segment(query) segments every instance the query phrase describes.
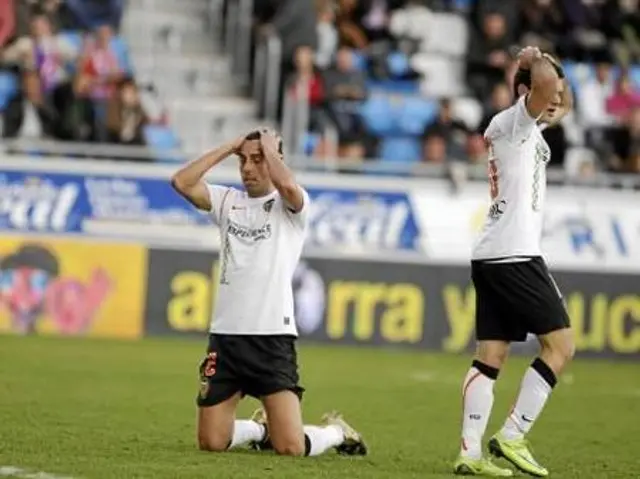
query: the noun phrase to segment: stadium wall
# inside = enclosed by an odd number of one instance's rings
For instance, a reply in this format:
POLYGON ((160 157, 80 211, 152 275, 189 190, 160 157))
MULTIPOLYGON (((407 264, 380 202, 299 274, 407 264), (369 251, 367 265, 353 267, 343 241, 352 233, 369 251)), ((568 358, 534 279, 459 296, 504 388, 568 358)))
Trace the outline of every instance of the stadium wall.
MULTIPOLYGON (((218 232, 205 215, 196 213, 167 185, 171 167, 24 159, 0 158, 0 332, 131 338, 153 335, 202 336, 210 320, 216 285, 218 232)), ((485 184, 470 184, 454 196, 445 181, 377 178, 359 178, 318 174, 300 174, 300 180, 309 190, 314 201, 308 245, 294 281, 297 319, 302 338, 312 341, 441 350, 456 353, 472 351, 475 298, 467 267, 472 239, 488 206, 485 184)), ((640 217, 638 193, 618 191, 551 187, 544 245, 555 277, 565 297, 576 336, 578 353, 586 356, 640 358, 640 217)), ((237 185, 236 169, 222 169, 215 181, 237 185)), ((537 347, 533 339, 517 348, 522 351, 537 347)))

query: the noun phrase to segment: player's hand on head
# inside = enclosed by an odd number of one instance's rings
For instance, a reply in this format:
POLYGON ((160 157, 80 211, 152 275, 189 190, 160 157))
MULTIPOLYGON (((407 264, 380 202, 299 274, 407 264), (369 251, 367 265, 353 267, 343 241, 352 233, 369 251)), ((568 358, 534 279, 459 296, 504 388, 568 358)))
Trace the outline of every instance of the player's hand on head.
POLYGON ((243 135, 239 137, 233 140, 232 139, 231 146, 232 152, 235 154, 239 154, 243 145, 246 140, 246 135, 243 135))
POLYGON ((280 138, 278 134, 274 131, 268 128, 260 129, 261 133, 260 141, 264 152, 268 154, 280 155, 280 138))
POLYGON ((542 57, 542 53, 538 47, 528 46, 519 51, 517 55, 518 64, 520 68, 526 69, 530 69, 534 61, 542 57))

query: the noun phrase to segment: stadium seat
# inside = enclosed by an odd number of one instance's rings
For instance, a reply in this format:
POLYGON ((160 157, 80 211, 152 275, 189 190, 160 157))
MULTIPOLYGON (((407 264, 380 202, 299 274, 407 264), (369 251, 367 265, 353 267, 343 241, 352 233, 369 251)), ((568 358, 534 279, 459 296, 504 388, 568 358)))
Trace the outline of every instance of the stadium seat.
POLYGON ((392 77, 402 77, 410 72, 410 67, 409 58, 404 53, 400 52, 392 52, 386 57, 387 62, 387 66, 392 77))
POLYGON ((81 51, 83 47, 83 37, 82 32, 73 30, 67 30, 59 32, 58 36, 62 38, 72 45, 77 51, 81 51))
POLYGON ((123 38, 119 37, 114 37, 111 42, 111 47, 115 53, 119 63, 123 70, 130 75, 134 74, 132 64, 130 60, 129 51, 127 46, 123 38))
POLYGON ((393 109, 390 102, 389 96, 385 95, 372 95, 361 107, 361 114, 367 128, 371 133, 382 136, 391 134, 396 126, 393 109))
POLYGON ((379 152, 379 156, 384 162, 393 163, 415 163, 419 162, 422 155, 421 147, 421 143, 419 139, 414 137, 389 137, 382 140, 379 152))
POLYGON ((318 133, 307 132, 303 134, 302 143, 302 150, 305 155, 312 155, 316 149, 321 139, 321 137, 318 133))
POLYGON ((425 127, 434 121, 438 111, 438 104, 434 101, 417 96, 413 96, 405 98, 400 109, 399 116, 399 126, 401 134, 420 136, 424 131, 425 127))
POLYGON ((180 141, 172 130, 166 126, 156 125, 147 125, 144 129, 144 138, 147 145, 155 154, 157 160, 162 161, 174 162, 183 160, 167 154, 180 147, 180 141))
POLYGON ((362 52, 358 51, 354 51, 352 59, 353 63, 353 68, 358 71, 362 71, 363 72, 367 70, 367 66, 368 60, 366 55, 362 52))
POLYGON ((367 82, 367 87, 370 93, 377 94, 381 93, 384 94, 401 94, 414 95, 419 93, 420 89, 420 82, 417 80, 371 80, 367 82))
POLYGON ((0 111, 4 110, 9 102, 17 95, 19 87, 18 80, 14 74, 5 72, 0 72, 0 111))

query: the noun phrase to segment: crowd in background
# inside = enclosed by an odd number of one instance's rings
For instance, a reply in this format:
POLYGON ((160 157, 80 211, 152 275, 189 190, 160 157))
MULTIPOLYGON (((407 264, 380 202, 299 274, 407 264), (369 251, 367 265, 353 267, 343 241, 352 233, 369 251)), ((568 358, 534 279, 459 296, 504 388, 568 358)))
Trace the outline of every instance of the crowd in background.
MULTIPOLYGON (((473 126, 456 116, 451 106, 453 98, 439 98, 439 113, 423 132, 422 162, 445 163, 453 160, 476 161, 484 157, 484 145, 481 135, 493 114, 511 104, 513 100, 511 81, 515 66, 513 51, 516 46, 535 45, 567 62, 595 65, 595 74, 581 77, 570 128, 565 123, 546 130, 544 135, 552 150, 552 163, 563 165, 568 147, 577 143, 596 153, 597 161, 580 163, 580 174, 587 176, 597 170, 640 173, 640 91, 628 74, 628 69, 640 59, 640 14, 636 0, 318 0, 312 3, 293 0, 256 0, 255 14, 258 31, 276 31, 283 40, 283 74, 290 80, 307 79, 311 108, 311 129, 322 132, 324 123, 331 122, 340 135, 339 156, 353 158, 375 157, 378 138, 368 132, 362 121, 361 108, 369 94, 366 82, 389 77, 389 56, 400 52, 410 58, 421 50, 420 37, 428 29, 430 15, 435 12, 451 12, 465 17, 470 25, 466 59, 466 84, 468 92, 483 107, 482 121, 473 126), (580 130, 580 141, 570 138, 573 126, 580 130), (354 62, 363 56, 367 59, 364 68, 354 66, 354 62)), ((421 75, 408 66, 399 80, 415 79, 421 75)), ((315 146, 315 154, 323 151, 321 143, 315 146)))
POLYGON ((16 92, 3 107, 3 138, 13 138, 19 135, 32 119, 42 137, 55 140, 140 145, 144 143, 143 128, 149 121, 141 102, 139 89, 134 78, 125 45, 117 35, 123 11, 123 0, 2 0, 0 12, 0 68, 5 76, 13 75, 17 81, 16 92))

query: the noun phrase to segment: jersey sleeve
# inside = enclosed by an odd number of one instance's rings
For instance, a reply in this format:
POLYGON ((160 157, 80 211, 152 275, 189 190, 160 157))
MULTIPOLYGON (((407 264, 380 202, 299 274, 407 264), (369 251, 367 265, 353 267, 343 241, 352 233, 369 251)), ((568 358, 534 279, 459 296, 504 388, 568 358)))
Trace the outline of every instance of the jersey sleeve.
POLYGON ((224 186, 207 184, 207 188, 209 195, 211 206, 209 213, 210 216, 214 221, 219 222, 222 216, 225 203, 229 198, 232 191, 232 188, 224 186))
POLYGON ((295 226, 299 227, 300 229, 304 229, 308 223, 310 206, 310 198, 308 193, 305 189, 298 185, 302 193, 303 197, 303 205, 301 210, 297 212, 294 212, 291 206, 284 201, 284 205, 285 211, 287 215, 291 220, 295 226))
POLYGON ((530 115, 526 107, 526 95, 522 95, 517 101, 513 108, 512 124, 508 127, 509 139, 513 142, 521 142, 527 139, 536 126, 539 119, 530 115))

